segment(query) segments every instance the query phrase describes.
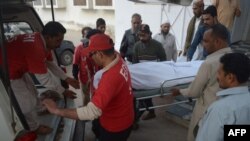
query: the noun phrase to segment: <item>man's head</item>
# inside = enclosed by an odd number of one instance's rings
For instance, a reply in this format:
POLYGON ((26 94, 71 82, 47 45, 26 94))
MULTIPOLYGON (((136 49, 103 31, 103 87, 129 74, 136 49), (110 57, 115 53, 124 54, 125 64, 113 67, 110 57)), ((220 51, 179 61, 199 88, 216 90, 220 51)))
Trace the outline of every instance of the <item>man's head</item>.
POLYGON ((193 8, 193 13, 195 16, 195 17, 199 18, 201 15, 204 9, 204 5, 203 1, 195 1, 193 4, 192 10, 193 8))
POLYGON ((168 34, 171 26, 169 21, 166 21, 162 23, 161 26, 161 32, 166 35, 167 34, 168 34))
POLYGON ((98 33, 99 34, 96 34, 91 37, 90 38, 88 50, 89 50, 89 55, 94 61, 98 66, 105 67, 106 65, 107 59, 110 59, 110 57, 114 56, 115 51, 114 50, 114 44, 112 39, 107 35, 98 33))
POLYGON ((86 27, 82 28, 82 32, 81 30, 82 34, 82 37, 81 42, 83 43, 83 47, 88 47, 89 38, 88 40, 87 36, 88 32, 92 30, 93 29, 89 27, 86 27))
POLYGON ((204 25, 209 27, 213 25, 218 23, 217 18, 217 10, 215 6, 211 5, 209 6, 203 11, 202 16, 204 24, 204 25))
POLYGON ((92 29, 87 32, 86 37, 83 43, 84 45, 84 47, 88 47, 89 45, 89 40, 93 35, 98 34, 102 34, 102 32, 100 30, 96 29, 92 29))
POLYGON ((217 77, 218 82, 220 87, 224 89, 237 86, 248 81, 250 74, 250 60, 246 55, 239 53, 228 53, 230 54, 226 54, 220 58, 220 66, 218 70, 217 77))
POLYGON ((152 31, 151 33, 149 25, 145 24, 142 24, 140 27, 138 34, 140 41, 144 42, 144 43, 149 41, 151 38, 152 31))
POLYGON ((42 31, 42 34, 44 38, 46 43, 46 47, 49 49, 55 49, 60 47, 61 43, 62 42, 64 38, 64 34, 66 33, 66 30, 63 25, 58 22, 52 21, 50 22, 48 22, 44 27, 42 31))
POLYGON ((105 33, 106 27, 106 23, 104 19, 102 18, 98 18, 96 22, 96 29, 100 30, 102 33, 105 33))
POLYGON ((131 27, 134 33, 135 32, 136 33, 139 29, 140 26, 142 22, 141 17, 141 15, 137 13, 136 13, 132 15, 131 22, 131 26, 133 27, 131 27))
POLYGON ((81 31, 82 35, 82 38, 86 38, 87 34, 91 29, 92 31, 92 28, 87 26, 88 27, 83 27, 81 31))
POLYGON ((203 38, 203 42, 202 42, 204 49, 208 52, 206 53, 210 54, 220 49, 228 47, 228 40, 229 35, 228 31, 226 27, 220 24, 216 24, 212 26, 204 33, 203 38))

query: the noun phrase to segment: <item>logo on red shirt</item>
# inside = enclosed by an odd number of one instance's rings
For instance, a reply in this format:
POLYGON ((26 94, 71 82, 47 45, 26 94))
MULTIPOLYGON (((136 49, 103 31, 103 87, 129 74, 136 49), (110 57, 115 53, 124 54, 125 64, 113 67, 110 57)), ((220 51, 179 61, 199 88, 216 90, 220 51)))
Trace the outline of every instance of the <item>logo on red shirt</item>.
POLYGON ((122 64, 120 72, 120 74, 124 77, 126 81, 128 81, 128 77, 129 73, 128 75, 128 69, 126 65, 124 64, 122 64))

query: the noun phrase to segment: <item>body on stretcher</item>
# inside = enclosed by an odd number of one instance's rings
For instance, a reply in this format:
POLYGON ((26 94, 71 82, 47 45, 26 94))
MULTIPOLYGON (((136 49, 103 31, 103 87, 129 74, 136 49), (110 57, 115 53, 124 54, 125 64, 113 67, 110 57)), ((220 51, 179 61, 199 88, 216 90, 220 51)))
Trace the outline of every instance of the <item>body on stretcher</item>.
MULTIPOLYGON (((170 91, 173 87, 178 88, 187 88, 189 85, 194 79, 197 73, 199 68, 203 61, 181 62, 179 62, 175 63, 170 61, 167 61, 163 62, 151 62, 141 63, 133 65, 128 66, 131 74, 133 91, 137 104, 139 100, 151 98, 155 97, 159 97, 166 96, 171 94, 171 91, 170 91)), ((141 111, 149 109, 153 109, 163 107, 179 104, 193 101, 190 99, 185 99, 185 100, 173 103, 172 104, 156 105, 152 107, 140 108, 139 110, 141 111)))
MULTIPOLYGON (((174 87, 180 88, 184 88, 188 87, 190 83, 194 80, 194 78, 197 73, 199 68, 203 61, 180 62, 165 61, 163 62, 147 62, 135 64, 128 65, 128 68, 130 72, 131 76, 132 86, 134 95, 137 101, 141 99, 145 99, 159 96, 168 95, 170 94, 170 90, 174 87)), ((103 73, 103 70, 100 70, 95 74, 93 84, 96 89, 103 73)), ((152 108, 154 107, 149 107, 152 108)))

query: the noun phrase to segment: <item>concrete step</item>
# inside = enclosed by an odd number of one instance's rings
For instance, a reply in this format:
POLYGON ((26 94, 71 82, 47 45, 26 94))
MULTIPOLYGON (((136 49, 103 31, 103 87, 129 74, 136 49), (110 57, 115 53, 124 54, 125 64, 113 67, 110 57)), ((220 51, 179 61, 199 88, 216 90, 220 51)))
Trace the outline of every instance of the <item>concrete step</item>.
POLYGON ((186 117, 188 114, 189 116, 191 112, 192 114, 192 110, 189 109, 178 105, 174 105, 176 106, 172 106, 168 107, 167 112, 173 115, 177 116, 181 118, 186 119, 186 117))
POLYGON ((190 120, 189 122, 189 120, 185 120, 179 117, 174 115, 167 112, 166 113, 166 119, 173 122, 186 128, 188 128, 190 120))
POLYGON ((192 112, 192 110, 190 110, 181 106, 177 105, 173 106, 171 106, 167 108, 166 112, 167 116, 166 115, 167 119, 168 119, 176 123, 185 127, 188 127, 190 119, 192 112))
MULTIPOLYGON (((167 118, 172 121, 176 123, 185 127, 188 127, 189 123, 189 122, 191 118, 192 113, 195 102, 196 101, 193 101, 191 102, 179 104, 177 105, 169 106, 166 111, 167 115, 167 118)), ((183 96, 178 96, 175 98, 175 102, 183 101, 189 99, 183 96)))

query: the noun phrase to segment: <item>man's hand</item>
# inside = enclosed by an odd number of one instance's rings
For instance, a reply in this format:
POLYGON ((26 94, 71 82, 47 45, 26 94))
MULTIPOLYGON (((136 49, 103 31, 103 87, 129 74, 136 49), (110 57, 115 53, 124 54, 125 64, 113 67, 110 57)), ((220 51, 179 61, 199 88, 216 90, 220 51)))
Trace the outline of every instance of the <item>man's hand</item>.
POLYGON ((64 96, 71 99, 75 99, 76 97, 76 93, 70 90, 66 89, 63 93, 64 96))
POLYGON ((42 102, 50 113, 55 114, 57 114, 58 108, 55 102, 56 101, 54 101, 51 99, 44 99, 42 102))
POLYGON ((74 88, 77 89, 81 88, 80 87, 79 81, 69 77, 65 79, 66 82, 74 88))
POLYGON ((240 17, 241 13, 241 10, 238 8, 236 8, 235 12, 235 16, 240 17))
POLYGON ((181 94, 179 89, 175 88, 173 88, 172 90, 171 88, 172 96, 177 96, 181 94))

